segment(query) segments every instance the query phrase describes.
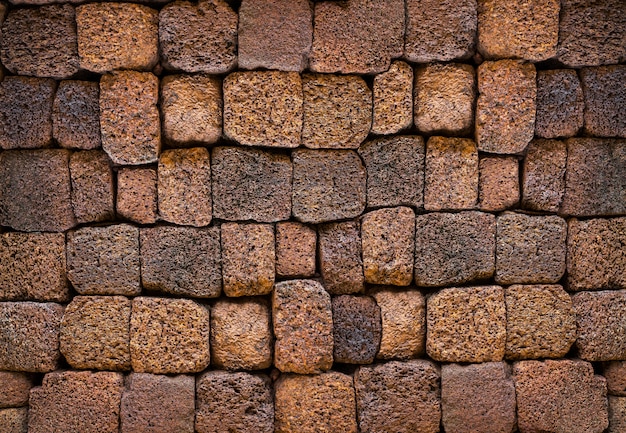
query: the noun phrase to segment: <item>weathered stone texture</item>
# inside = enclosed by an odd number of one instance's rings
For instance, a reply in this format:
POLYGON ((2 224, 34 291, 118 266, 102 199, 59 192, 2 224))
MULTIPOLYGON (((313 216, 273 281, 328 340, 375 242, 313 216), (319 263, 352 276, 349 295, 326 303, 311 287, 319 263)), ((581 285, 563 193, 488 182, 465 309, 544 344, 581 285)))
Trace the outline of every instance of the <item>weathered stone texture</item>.
POLYGON ((529 210, 549 212, 557 212, 560 208, 565 190, 565 172, 567 160, 567 148, 564 142, 556 140, 540 140, 533 140, 529 145, 523 162, 522 179, 522 207, 529 210))
POLYGON ((520 198, 519 171, 519 163, 516 157, 501 158, 497 157, 485 157, 480 159, 479 164, 479 208, 484 211, 497 212, 513 207, 519 202, 520 198))
POLYGON ((618 433, 626 431, 626 398, 621 397, 609 396, 608 401, 609 409, 608 407, 609 424, 608 433, 618 433))
POLYGON ((404 129, 408 128, 412 125, 413 109, 413 79, 414 75, 412 67, 406 63, 401 61, 394 61, 388 70, 374 77, 373 88, 373 114, 371 132, 378 134, 394 134, 404 129))
MULTIPOLYGON (((600 137, 619 137, 626 138, 626 94, 624 86, 626 79, 626 65, 614 65, 589 68, 583 68, 580 73, 585 102, 584 118, 585 132, 590 135, 600 137)), ((623 35, 626 39, 626 31, 623 35)))
POLYGON ((0 409, 0 433, 28 433, 28 407, 23 407, 21 408, 0 409))
POLYGON ((117 177, 116 211, 118 216, 141 224, 151 224, 156 222, 157 218, 157 171, 153 168, 123 168, 118 170, 117 177))
POLYGON ((69 80, 60 82, 54 100, 52 114, 53 136, 60 146, 65 148, 89 150, 99 148, 101 144, 99 112, 99 85, 95 82, 69 80))
POLYGON ((72 188, 71 192, 72 206, 77 223, 99 222, 113 219, 115 214, 114 207, 113 173, 109 164, 109 159, 104 152, 97 150, 73 152, 69 162, 72 188))
POLYGON ((283 277, 310 277, 314 275, 316 270, 316 262, 317 234, 315 229, 300 223, 294 222, 283 222, 276 224, 276 275, 283 277))
POLYGON ((535 132, 537 136, 545 138, 571 137, 576 135, 583 125, 583 117, 584 105, 583 92, 579 78, 575 70, 568 69, 537 71, 537 90, 535 132))
POLYGON ((364 296, 341 295, 332 298, 333 339, 334 343, 333 356, 335 362, 353 364, 369 364, 373 362, 379 347, 381 338, 381 318, 380 309, 372 298, 364 296))
POLYGON ((29 374, 5 371, 0 371, 0 381, 3 385, 3 392, 0 396, 0 408, 27 406, 28 404, 30 390, 34 383, 34 378, 29 374))
POLYGON ((608 393, 612 395, 621 396, 626 396, 626 360, 622 361, 613 361, 604 363, 603 376, 606 377, 608 393))
POLYGON ((364 291, 364 276, 362 256, 362 244, 359 224, 356 220, 322 225, 318 227, 319 242, 318 246, 320 269, 325 289, 332 294, 343 294, 358 293, 364 291))

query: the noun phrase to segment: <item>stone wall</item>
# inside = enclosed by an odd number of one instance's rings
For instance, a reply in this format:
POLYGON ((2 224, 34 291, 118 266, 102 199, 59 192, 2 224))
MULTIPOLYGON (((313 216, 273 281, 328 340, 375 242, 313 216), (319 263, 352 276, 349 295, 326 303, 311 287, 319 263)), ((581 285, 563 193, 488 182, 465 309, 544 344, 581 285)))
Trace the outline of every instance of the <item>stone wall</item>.
POLYGON ((367 0, 326 1, 290 0, 101 2, 48 4, 50 0, 16 0, 2 5, 0 123, 0 432, 177 432, 533 432, 626 432, 626 2, 618 0, 367 0))

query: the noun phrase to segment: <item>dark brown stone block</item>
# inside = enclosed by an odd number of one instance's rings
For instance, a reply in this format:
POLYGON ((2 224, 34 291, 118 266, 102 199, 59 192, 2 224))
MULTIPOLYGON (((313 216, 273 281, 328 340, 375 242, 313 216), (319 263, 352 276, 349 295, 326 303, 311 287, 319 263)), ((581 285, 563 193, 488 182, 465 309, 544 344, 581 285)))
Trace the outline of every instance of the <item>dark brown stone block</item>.
POLYGON ((53 130, 53 136, 60 146, 65 148, 89 150, 99 148, 101 144, 99 112, 99 86, 97 82, 79 81, 69 81, 61 81, 58 87, 54 101, 52 114, 53 130))
POLYGON ((579 78, 575 70, 568 69, 537 71, 537 93, 535 131, 537 136, 545 138, 554 138, 575 136, 583 125, 583 115, 584 105, 583 92, 579 78))
POLYGON ((317 234, 315 229, 300 223, 294 222, 284 222, 276 224, 276 275, 284 277, 310 277, 314 275, 316 270, 317 234))
POLYGON ((106 153, 98 150, 74 152, 70 158, 70 171, 72 186, 71 196, 74 214, 78 223, 100 222, 113 219, 115 214, 114 207, 113 174, 106 153))
POLYGON ((325 289, 332 294, 343 294, 358 293, 364 291, 364 277, 362 255, 362 244, 359 224, 355 221, 348 221, 321 225, 318 229, 319 241, 318 247, 319 253, 320 272, 324 282, 325 289))
POLYGON ((485 157, 480 159, 479 164, 479 208, 484 211, 497 212, 516 206, 520 199, 519 168, 519 163, 517 158, 513 157, 502 158, 498 157, 485 157))
POLYGON ((142 224, 151 224, 156 222, 157 218, 157 171, 153 168, 121 168, 117 174, 117 181, 116 208, 118 216, 142 224))
POLYGON ((626 90, 623 85, 626 80, 626 65, 613 65, 590 68, 583 68, 580 73, 585 102, 584 120, 586 133, 593 136, 602 137, 619 137, 626 138, 626 94, 626 90))
POLYGON ((609 433, 618 433, 622 432, 626 430, 626 398, 611 396, 608 397, 609 411, 609 427, 607 431, 609 433))
POLYGON ((28 433, 28 408, 25 407, 18 408, 0 409, 0 433, 28 433))
MULTIPOLYGON (((18 372, 0 371, 0 381, 3 385, 3 393, 0 397, 0 408, 27 406, 28 404, 30 390, 34 383, 34 379, 32 375, 18 372)), ((0 421, 0 427, 2 424, 0 421)))
POLYGON ((603 376, 606 377, 608 393, 612 395, 621 396, 626 396, 626 360, 624 361, 613 361, 604 363, 603 376))
POLYGON ((374 77, 373 92, 373 115, 371 132, 378 134, 394 134, 411 126, 413 118, 413 78, 414 76, 412 67, 406 63, 401 61, 394 61, 388 70, 374 77))
POLYGON ((373 362, 379 347, 381 338, 381 318, 380 309, 372 298, 363 296, 342 295, 332 298, 332 308, 334 351, 333 356, 335 362, 353 364, 369 364, 373 362))
POLYGON ((564 142, 556 140, 540 140, 533 140, 529 146, 523 163, 522 186, 522 207, 531 210, 549 212, 557 212, 560 208, 565 190, 565 173, 567 158, 567 148, 564 142))

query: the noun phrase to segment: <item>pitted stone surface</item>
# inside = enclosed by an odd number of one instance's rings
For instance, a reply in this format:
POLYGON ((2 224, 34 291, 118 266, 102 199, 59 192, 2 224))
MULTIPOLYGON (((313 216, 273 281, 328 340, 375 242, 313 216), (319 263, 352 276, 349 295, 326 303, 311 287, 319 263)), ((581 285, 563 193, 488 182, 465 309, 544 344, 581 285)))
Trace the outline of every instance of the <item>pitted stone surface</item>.
POLYGON ((381 334, 381 318, 380 309, 371 297, 363 296, 341 295, 332 298, 333 334, 334 343, 333 356, 335 362, 353 364, 369 364, 373 362, 380 344, 381 334))
POLYGON ((373 115, 371 132, 377 134, 394 134, 404 129, 408 128, 412 125, 413 101, 413 79, 414 75, 412 67, 406 63, 401 61, 394 61, 388 70, 374 77, 373 90, 373 115))
POLYGON ((283 277, 309 277, 314 276, 316 269, 317 234, 315 228, 296 222, 281 222, 276 225, 276 275, 283 277))
POLYGON ((609 426, 608 433, 618 433, 626 430, 626 398, 620 397, 610 396, 608 397, 609 413, 609 426))
POLYGON ((613 395, 626 397, 626 360, 624 361, 613 361, 604 363, 604 367, 602 375, 606 378, 608 393, 613 395))
POLYGON ((567 159, 567 148, 564 142, 556 140, 542 140, 533 140, 528 147, 522 170, 522 207, 531 210, 549 212, 557 212, 561 205, 565 191, 565 174, 567 159))
POLYGON ((60 146, 65 148, 89 150, 100 148, 101 142, 99 111, 99 86, 97 82, 65 80, 60 82, 54 99, 52 115, 53 131, 53 136, 60 146))
POLYGON ((318 249, 319 253, 320 272, 324 282, 325 289, 332 295, 358 293, 364 291, 364 273, 363 269, 361 236, 359 223, 355 221, 342 222, 320 225, 318 229, 319 241, 318 249))
POLYGON ((70 171, 72 188, 71 193, 73 211, 77 222, 82 223, 99 222, 114 219, 114 196, 113 173, 110 167, 110 162, 105 152, 98 150, 91 150, 72 153, 70 159, 70 171))
POLYGON ((626 109, 626 90, 623 85, 626 80, 626 65, 613 65, 590 68, 583 68, 580 73, 585 102, 584 118, 585 130, 587 134, 598 137, 619 137, 626 138, 626 117, 624 113, 626 109))
POLYGON ((519 162, 517 158, 513 157, 502 158, 496 157, 485 157, 480 159, 479 164, 479 208, 484 211, 497 212, 513 207, 519 202, 520 198, 519 171, 519 162))
POLYGON ((28 407, 16 408, 0 409, 0 433, 28 433, 28 407))
MULTIPOLYGON (((34 378, 32 375, 25 373, 2 371, 0 374, 0 381, 3 385, 4 391, 2 395, 0 395, 0 408, 28 406, 29 394, 31 388, 34 384, 34 378)), ((0 421, 0 427, 2 424, 0 421)))
POLYGON ((157 218, 157 171, 153 168, 121 168, 117 173, 117 180, 116 209, 118 216, 140 224, 151 224, 156 222, 157 218))
POLYGON ((535 130, 537 136, 545 138, 554 138, 575 136, 583 125, 584 100, 582 87, 576 71, 571 69, 537 71, 537 100, 535 130))

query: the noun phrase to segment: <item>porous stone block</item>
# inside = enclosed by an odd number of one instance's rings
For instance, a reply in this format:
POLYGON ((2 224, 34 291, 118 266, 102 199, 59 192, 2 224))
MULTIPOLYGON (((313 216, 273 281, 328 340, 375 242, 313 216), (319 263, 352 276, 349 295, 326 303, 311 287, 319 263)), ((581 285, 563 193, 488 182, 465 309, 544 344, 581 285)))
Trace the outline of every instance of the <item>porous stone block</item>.
POLYGON ((333 339, 334 343, 333 356, 335 362, 353 364, 369 364, 373 362, 379 347, 381 338, 381 311, 372 297, 346 295, 342 295, 332 298, 333 339))
POLYGON ((481 287, 443 289, 432 296, 427 301, 427 333, 426 350, 428 355, 436 361, 445 362, 468 362, 475 363, 491 361, 501 361, 505 353, 506 333, 506 309, 503 289, 498 286, 485 286, 481 287))
POLYGON ((70 153, 65 150, 52 149, 48 150, 16 151, 0 152, 0 225, 9 226, 16 230, 32 232, 45 231, 61 232, 73 227, 76 223, 71 204, 71 186, 69 166, 70 153))
POLYGON ((210 363, 210 345, 209 341, 210 317, 208 308, 188 299, 177 299, 138 297, 133 300, 130 325, 130 347, 132 368, 134 372, 160 374, 193 373, 203 371, 210 363))
POLYGON ((62 302, 69 300, 70 295, 66 279, 66 268, 65 235, 58 233, 30 233, 8 232, 0 235, 0 300, 28 300, 62 302))
POLYGON ((24 148, 29 149, 47 147, 51 144, 52 136, 52 109, 56 87, 56 83, 53 79, 16 76, 7 76, 0 83, 0 150, 24 148))
POLYGON ((412 125, 413 101, 413 78, 414 76, 412 67, 406 63, 401 61, 394 61, 388 70, 374 77, 373 88, 373 115, 371 132, 377 134, 394 134, 404 129, 408 128, 412 125))
POLYGON ((163 120, 162 125, 164 138, 170 144, 177 146, 183 146, 195 143, 211 144, 216 142, 220 139, 222 132, 222 83, 218 78, 202 74, 197 75, 173 75, 164 77, 161 81, 161 108, 163 120))
POLYGON ((472 130, 474 119, 474 110, 476 95, 476 79, 474 70, 471 65, 450 63, 452 64, 431 64, 419 67, 416 71, 414 101, 414 119, 417 129, 425 134, 466 135, 472 130))
POLYGON ((626 290, 609 290, 594 292, 583 292, 576 294, 572 297, 576 318, 578 333, 576 344, 580 358, 589 361, 599 361, 622 360, 626 359, 626 290))
POLYGON ((151 224, 156 222, 157 218, 157 171, 153 168, 121 168, 117 173, 116 211, 118 216, 141 224, 151 224))
POLYGON ((300 223, 294 222, 281 222, 276 225, 276 274, 281 277, 310 277, 314 275, 316 270, 316 262, 317 234, 315 229, 300 223))
POLYGON ((353 75, 342 76, 338 75, 306 74, 303 78, 303 92, 304 98, 303 113, 302 144, 308 148, 317 149, 323 148, 336 149, 356 149, 366 138, 370 131, 372 120, 372 93, 363 78, 353 75))
POLYGON ((67 233, 67 252, 68 278, 75 290, 82 295, 137 295, 141 292, 140 275, 139 229, 127 224, 119 224, 110 226, 96 227, 84 227, 67 233))
POLYGON ((588 432, 600 433, 608 427, 606 383, 602 377, 594 375, 593 367, 590 363, 578 360, 553 360, 541 361, 530 360, 514 363, 513 376, 515 384, 517 401, 518 426, 520 431, 546 431, 579 433, 588 432))
POLYGON ((470 58, 474 53, 476 41, 477 19, 477 9, 476 0, 406 0, 406 11, 407 15, 405 41, 405 58, 413 62, 424 63, 435 61, 446 61, 470 58))
POLYGON ((416 228, 414 277, 416 286, 435 287, 458 284, 487 279, 494 275, 495 268, 496 222, 495 216, 485 213, 473 211, 455 213, 432 213, 416 216, 416 228))
POLYGON ((499 284, 534 284, 557 283, 564 274, 566 265, 566 248, 567 226, 565 220, 556 216, 535 216, 512 213, 506 213, 497 217, 496 250, 496 264, 495 281, 499 284))
POLYGON ((210 154, 206 148, 199 147, 190 149, 172 149, 164 151, 159 158, 157 173, 158 175, 157 191, 159 215, 163 220, 176 224, 200 227, 209 225, 212 219, 211 174, 210 154))
POLYGON ((0 409, 0 433, 28 433, 28 408, 25 407, 18 408, 0 409))
POLYGON ((519 163, 516 157, 511 157, 501 158, 497 157, 485 157, 480 159, 479 164, 479 208, 484 211, 497 212, 513 207, 519 202, 520 198, 519 171, 519 163))
POLYGON ((505 297, 507 316, 507 335, 505 356, 508 360, 551 358, 558 358, 565 357, 577 337, 576 318, 571 298, 560 285, 514 285, 505 289, 505 297))
POLYGON ((275 237, 273 224, 255 224, 223 223, 221 227, 222 269, 223 288, 226 296, 236 297, 243 296, 265 295, 271 292, 275 279, 275 237))
POLYGON ((365 281, 372 284, 406 286, 411 283, 413 276, 415 225, 415 213, 410 207, 397 207, 372 211, 364 215, 361 222, 362 250, 365 281))
POLYGON ((314 20, 314 33, 312 50, 309 58, 311 70, 315 72, 351 74, 380 73, 388 69, 393 58, 401 57, 403 53, 405 9, 403 0, 349 0, 342 4, 334 2, 323 2, 315 3, 314 20))
POLYGON ((246 0, 241 3, 238 12, 239 17, 238 36, 238 59, 239 67, 245 69, 264 69, 301 72, 308 66, 308 56, 312 45, 313 33, 312 4, 307 0, 246 0))
POLYGON ((626 115, 626 90, 623 85, 626 80, 626 65, 613 65, 588 68, 583 68, 580 73, 585 102, 584 118, 585 132, 591 136, 604 137, 619 137, 626 138, 626 115))
POLYGON ((350 376, 336 372, 329 372, 311 376, 301 375, 282 375, 275 384, 275 433, 313 433, 323 431, 338 431, 348 433, 354 433, 358 432, 356 417, 356 407, 353 380, 350 376))
POLYGON ((348 221, 335 223, 325 224, 318 227, 319 242, 318 247, 320 270, 325 289, 332 294, 343 294, 358 293, 364 291, 364 276, 362 256, 362 247, 360 227, 357 221, 348 221))
POLYGON ((475 141, 468 139, 439 137, 435 136, 429 139, 426 146, 425 167, 424 208, 431 211, 472 209, 476 206, 478 198, 479 165, 478 152, 475 141))
POLYGON ((30 388, 34 385, 34 379, 31 375, 23 373, 6 371, 0 371, 0 381, 3 385, 4 391, 0 398, 0 408, 13 407, 28 406, 30 388))
POLYGON ((53 303, 15 302, 1 302, 0 307, 0 370, 35 372, 39 373, 52 371, 58 368, 60 356, 59 347, 59 331, 61 319, 63 315, 63 306, 53 303))
POLYGON ((609 427, 607 431, 609 433, 618 433, 622 432, 626 430, 626 398, 621 397, 609 396, 608 401, 609 427))
POLYGON ((261 222, 272 222, 290 219, 291 214, 292 200, 292 164, 288 155, 269 153, 261 150, 236 147, 216 147, 212 153, 212 165, 213 213, 215 218, 231 221, 251 220, 261 222))
POLYGON ((59 145, 64 148, 90 150, 99 148, 101 144, 99 112, 99 84, 95 82, 65 80, 59 84, 54 100, 52 114, 53 136, 59 145))
POLYGON ((236 72, 229 75, 224 79, 224 132, 227 137, 244 145, 284 148, 294 148, 300 146, 303 121, 303 102, 302 81, 299 74, 295 72, 262 71, 236 72))
POLYGON ((31 392, 29 416, 29 432, 36 433, 45 433, 49 432, 68 433, 76 432, 89 433, 117 433, 119 428, 120 401, 123 389, 123 374, 114 372, 66 371, 60 371, 47 374, 44 379, 41 387, 34 388, 31 392))
POLYGON ((320 283, 312 280, 293 280, 276 283, 272 297, 272 313, 274 334, 276 339, 274 347, 274 364, 281 372, 291 372, 303 374, 313 374, 330 369, 333 362, 333 321, 330 295, 324 289, 320 283))
POLYGON ((533 64, 512 60, 487 61, 478 67, 478 96, 476 109, 475 134, 479 151, 502 154, 517 154, 523 152, 534 136, 535 126, 537 85, 536 80, 536 71, 533 64))
POLYGON ((150 70, 155 66, 158 60, 158 11, 140 4, 107 2, 108 3, 89 3, 76 7, 76 25, 78 37, 78 51, 80 67, 93 72, 100 73, 121 69, 150 70))
POLYGON ((70 171, 72 188, 71 193, 73 211, 77 222, 82 223, 99 222, 113 219, 115 214, 114 207, 113 175, 106 152, 97 150, 73 152, 70 158, 70 171))
POLYGON ((523 162, 522 177, 522 207, 529 210, 549 212, 558 212, 565 192, 565 173, 567 158, 567 150, 565 142, 554 140, 539 140, 532 141, 529 145, 523 162))
POLYGON ((129 370, 131 365, 129 341, 129 328, 131 312, 131 301, 121 296, 76 296, 65 309, 60 330, 60 350, 67 361, 73 368, 80 369, 107 370, 129 370))
POLYGON ((11 72, 17 75, 25 75, 60 79, 70 77, 79 71, 78 64, 77 36, 76 32, 74 7, 68 4, 60 4, 33 8, 18 8, 11 10, 2 24, 2 45, 0 49, 0 57, 4 66, 11 72))
POLYGON ((604 367, 602 375, 606 378, 608 393, 617 396, 626 396, 626 360, 624 361, 613 361, 604 363, 604 367))
POLYGON ((171 377, 144 373, 131 373, 126 379, 126 387, 122 396, 120 412, 121 433, 141 432, 146 433, 193 433, 194 429, 195 401, 195 381, 193 376, 179 375, 171 377))
POLYGON ((355 374, 354 383, 356 394, 358 417, 360 428, 363 433, 406 433, 415 432, 434 433, 439 431, 441 414, 440 403, 439 369, 430 361, 421 360, 404 362, 392 361, 382 364, 360 367, 355 374))
POLYGON ((537 136, 544 138, 570 137, 576 135, 583 125, 583 117, 584 103, 582 87, 576 71, 571 69, 562 69, 558 70, 537 71, 537 88, 536 111, 535 132, 537 136))
POLYGON ((305 149, 292 152, 293 174, 292 215, 301 222, 316 224, 336 220, 353 218, 358 216, 363 212, 366 202, 366 171, 361 160, 356 152, 347 150, 313 150, 305 149))
POLYGON ((237 46, 237 33, 238 17, 225 0, 202 0, 197 3, 185 1, 178 1, 167 5, 159 12, 159 39, 161 54, 161 62, 166 69, 179 70, 187 72, 204 72, 214 74, 219 74, 227 72, 236 66, 237 62, 236 50, 237 46))
POLYGON ((244 372, 235 372, 211 371, 205 373, 197 378, 196 387, 197 397, 195 431, 199 433, 229 433, 235 431, 243 433, 272 433, 274 429, 274 407, 272 391, 269 378, 264 375, 257 375, 244 372))

